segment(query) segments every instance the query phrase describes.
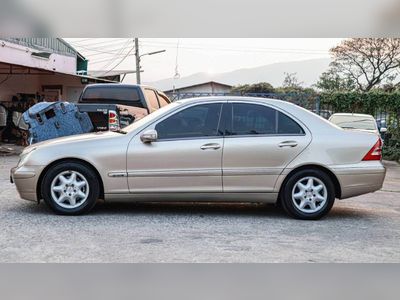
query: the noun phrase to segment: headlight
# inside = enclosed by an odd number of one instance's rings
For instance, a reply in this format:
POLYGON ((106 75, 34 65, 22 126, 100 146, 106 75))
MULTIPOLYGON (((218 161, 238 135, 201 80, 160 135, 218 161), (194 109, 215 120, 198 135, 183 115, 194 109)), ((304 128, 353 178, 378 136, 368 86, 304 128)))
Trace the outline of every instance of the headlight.
POLYGON ((20 159, 17 166, 21 166, 26 163, 30 156, 33 151, 37 149, 34 147, 28 149, 23 151, 20 156, 20 159))

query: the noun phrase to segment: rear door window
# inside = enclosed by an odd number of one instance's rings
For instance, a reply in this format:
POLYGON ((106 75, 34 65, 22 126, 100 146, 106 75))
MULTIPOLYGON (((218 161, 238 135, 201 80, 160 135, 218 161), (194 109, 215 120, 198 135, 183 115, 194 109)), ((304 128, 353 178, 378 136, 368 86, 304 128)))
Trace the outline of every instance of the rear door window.
POLYGON ((272 108, 260 105, 249 104, 239 103, 233 103, 232 126, 232 135, 247 135, 270 134, 276 134, 276 111, 272 108))
POLYGON ((237 103, 232 104, 231 122, 226 126, 226 135, 289 135, 304 134, 304 131, 298 123, 285 114, 277 110, 267 106, 255 104, 237 103))

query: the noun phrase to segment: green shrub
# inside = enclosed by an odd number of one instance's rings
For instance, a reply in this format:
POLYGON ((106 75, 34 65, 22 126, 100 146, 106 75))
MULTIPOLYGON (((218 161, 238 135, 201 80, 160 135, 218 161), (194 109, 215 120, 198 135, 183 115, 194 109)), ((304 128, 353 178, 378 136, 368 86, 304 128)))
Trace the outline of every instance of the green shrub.
POLYGON ((327 105, 335 112, 362 113, 370 114, 376 116, 377 113, 382 113, 382 117, 385 116, 388 128, 388 134, 383 149, 383 158, 389 160, 400 161, 400 91, 391 92, 380 90, 373 90, 368 92, 330 92, 319 94, 321 106, 327 105))
POLYGON ((400 149, 399 147, 395 147, 385 146, 383 148, 383 159, 387 160, 391 160, 395 161, 400 162, 400 149))

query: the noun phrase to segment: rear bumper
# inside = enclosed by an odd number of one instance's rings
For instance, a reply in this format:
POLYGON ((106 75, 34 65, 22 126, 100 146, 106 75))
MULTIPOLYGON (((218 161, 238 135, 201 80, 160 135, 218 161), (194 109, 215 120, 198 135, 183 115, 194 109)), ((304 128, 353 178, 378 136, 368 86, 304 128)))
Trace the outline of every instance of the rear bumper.
POLYGON ((44 167, 42 166, 22 166, 20 167, 15 167, 10 170, 10 179, 11 183, 15 183, 18 193, 22 199, 33 201, 37 201, 37 195, 36 188, 39 175, 44 167))
POLYGON ((336 175, 338 179, 341 186, 341 199, 352 197, 376 191, 382 188, 382 187, 386 173, 386 169, 380 161, 372 161, 368 162, 362 162, 358 164, 349 166, 341 166, 333 167, 332 170, 336 175))

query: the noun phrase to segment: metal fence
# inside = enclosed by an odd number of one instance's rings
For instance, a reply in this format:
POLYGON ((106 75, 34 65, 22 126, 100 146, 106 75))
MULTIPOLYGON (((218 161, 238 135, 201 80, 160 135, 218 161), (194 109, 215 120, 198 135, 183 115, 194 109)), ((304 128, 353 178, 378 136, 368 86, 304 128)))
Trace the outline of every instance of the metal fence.
POLYGON ((378 123, 378 126, 386 127, 389 122, 389 114, 388 110, 380 108, 375 109, 375 111, 366 111, 363 107, 351 108, 345 111, 336 111, 333 105, 322 102, 319 95, 315 93, 303 93, 299 92, 283 93, 246 93, 242 94, 238 93, 216 93, 194 92, 186 93, 173 93, 169 95, 173 101, 182 99, 198 97, 219 96, 244 96, 277 99, 290 102, 307 109, 327 119, 333 114, 341 112, 344 113, 363 113, 372 114, 376 119, 378 123))
POLYGON ((293 103, 309 110, 325 118, 329 118, 334 112, 331 107, 326 105, 322 105, 319 96, 315 94, 297 93, 246 93, 242 94, 238 93, 219 93, 191 92, 189 93, 174 93, 170 94, 172 101, 183 99, 199 97, 218 96, 238 96, 259 97, 264 98, 277 99, 287 101, 293 103))

